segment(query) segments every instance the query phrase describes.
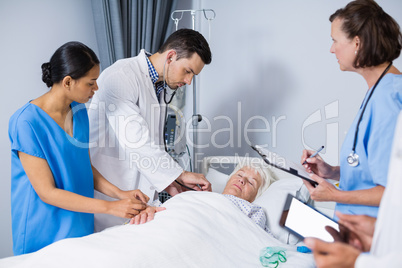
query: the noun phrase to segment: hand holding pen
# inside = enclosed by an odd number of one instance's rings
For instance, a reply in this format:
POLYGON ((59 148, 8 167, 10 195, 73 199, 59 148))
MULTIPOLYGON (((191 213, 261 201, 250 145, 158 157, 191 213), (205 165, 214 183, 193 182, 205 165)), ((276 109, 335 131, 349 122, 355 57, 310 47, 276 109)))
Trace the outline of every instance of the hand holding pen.
POLYGON ((325 162, 318 154, 320 152, 324 149, 323 145, 321 148, 314 152, 313 151, 303 150, 303 153, 301 158, 301 162, 302 164, 305 168, 307 172, 316 174, 317 175, 323 178, 339 180, 339 166, 332 166, 325 162))
POLYGON ((303 165, 307 172, 311 173, 324 175, 325 171, 325 166, 327 165, 323 160, 317 153, 321 152, 324 147, 325 146, 321 146, 317 151, 305 150, 303 150, 303 152, 301 160, 302 165, 303 165))
MULTIPOLYGON (((319 149, 308 158, 312 158, 318 155, 318 153, 322 151, 324 148, 324 146, 320 146, 322 147, 319 149)), ((301 164, 303 165, 307 164, 307 160, 306 160, 301 164)))

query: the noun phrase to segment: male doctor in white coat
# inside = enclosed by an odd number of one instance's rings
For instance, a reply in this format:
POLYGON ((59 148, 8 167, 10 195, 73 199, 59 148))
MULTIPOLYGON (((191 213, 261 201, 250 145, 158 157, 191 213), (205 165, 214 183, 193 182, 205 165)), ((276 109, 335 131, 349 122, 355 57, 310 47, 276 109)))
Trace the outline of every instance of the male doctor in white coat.
MULTIPOLYGON (((194 75, 198 75, 206 64, 211 63, 211 52, 208 44, 204 37, 196 31, 188 29, 181 29, 169 36, 158 52, 152 55, 143 50, 135 57, 119 60, 102 72, 97 81, 99 90, 94 96, 88 109, 91 141, 90 148, 91 160, 95 168, 111 182, 121 189, 139 189, 150 197, 150 201, 157 199, 157 193, 165 190, 172 196, 184 190, 175 181, 196 190, 211 191, 211 185, 202 174, 184 171, 164 149, 163 132, 165 121, 165 94, 164 89, 166 85, 173 90, 185 85, 190 85, 194 75)), ((95 231, 100 231, 106 228, 124 223, 126 219, 99 213, 95 218, 95 231)), ((99 199, 110 200, 110 198, 96 191, 94 196, 99 199)))

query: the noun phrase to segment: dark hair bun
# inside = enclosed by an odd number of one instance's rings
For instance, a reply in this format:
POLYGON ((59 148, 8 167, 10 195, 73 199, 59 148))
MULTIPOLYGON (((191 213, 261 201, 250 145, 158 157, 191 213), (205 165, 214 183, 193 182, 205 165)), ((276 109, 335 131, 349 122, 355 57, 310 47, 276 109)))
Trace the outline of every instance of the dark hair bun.
POLYGON ((51 78, 51 67, 49 62, 45 63, 43 63, 41 67, 42 69, 42 80, 49 88, 53 86, 53 82, 51 78))
POLYGON ((75 80, 79 79, 87 74, 95 65, 99 65, 99 61, 95 53, 89 48, 85 45, 79 42, 72 41, 66 43, 57 49, 52 56, 49 62, 43 63, 41 67, 42 69, 42 81, 50 88, 56 84, 61 83, 66 76, 68 76, 75 80))

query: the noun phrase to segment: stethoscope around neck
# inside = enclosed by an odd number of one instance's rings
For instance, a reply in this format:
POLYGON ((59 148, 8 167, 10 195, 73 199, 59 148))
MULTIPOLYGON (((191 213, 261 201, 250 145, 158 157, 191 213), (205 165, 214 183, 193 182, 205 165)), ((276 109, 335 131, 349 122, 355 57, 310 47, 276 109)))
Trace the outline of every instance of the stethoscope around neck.
POLYGON ((165 66, 168 61, 169 60, 173 61, 172 60, 172 58, 170 58, 168 59, 166 59, 163 69, 163 99, 166 105, 170 104, 172 102, 173 98, 175 95, 177 91, 177 89, 175 90, 174 91, 169 100, 168 102, 166 98, 167 96, 166 88, 167 86, 165 72, 165 66))
POLYGON ((383 72, 376 82, 369 94, 367 100, 364 105, 361 113, 356 126, 352 151, 347 158, 347 161, 350 166, 355 167, 359 164, 359 157, 357 153, 355 152, 357 140, 359 125, 362 119, 364 112, 369 101, 375 89, 379 83, 380 81, 390 68, 392 65, 392 61, 383 72))

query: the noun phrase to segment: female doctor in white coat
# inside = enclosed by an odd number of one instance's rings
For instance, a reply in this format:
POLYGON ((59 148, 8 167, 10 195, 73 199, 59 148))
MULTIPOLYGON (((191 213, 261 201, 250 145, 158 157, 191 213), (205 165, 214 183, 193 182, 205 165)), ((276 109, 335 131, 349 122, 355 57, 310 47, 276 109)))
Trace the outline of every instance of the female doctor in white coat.
MULTIPOLYGON (((208 43, 200 33, 189 29, 182 29, 175 32, 167 39, 158 52, 152 55, 143 50, 136 57, 124 59, 118 61, 103 71, 97 81, 100 89, 93 99, 88 111, 90 122, 90 133, 92 145, 91 152, 91 159, 94 166, 114 184, 122 189, 139 189, 153 200, 157 198, 157 193, 166 190, 171 196, 183 191, 176 182, 196 190, 211 191, 211 185, 203 175, 185 171, 164 151, 163 134, 165 115, 166 94, 165 89, 167 84, 172 90, 190 83, 194 75, 198 75, 206 64, 211 63, 211 54, 208 43)), ((117 217, 105 215, 98 215, 95 219, 95 230, 100 231, 105 228, 123 223, 125 220, 117 217)), ((104 195, 95 191, 95 197, 110 200, 104 195)))

